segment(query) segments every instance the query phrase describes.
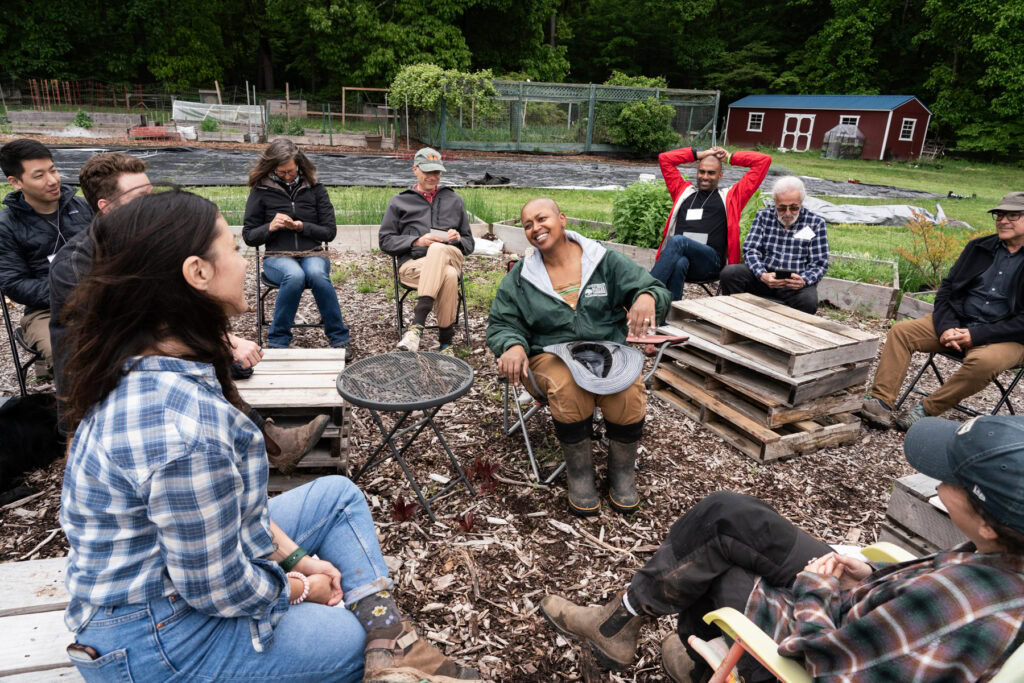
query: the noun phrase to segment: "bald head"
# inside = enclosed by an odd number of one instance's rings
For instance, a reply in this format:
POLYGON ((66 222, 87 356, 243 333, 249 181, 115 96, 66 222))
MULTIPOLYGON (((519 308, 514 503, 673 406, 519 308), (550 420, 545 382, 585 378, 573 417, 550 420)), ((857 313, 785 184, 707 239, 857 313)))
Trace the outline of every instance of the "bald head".
POLYGON ((723 175, 722 162, 716 154, 709 154, 700 160, 697 172, 697 185, 699 190, 706 191, 711 191, 716 190, 723 175))
POLYGON ((556 215, 561 213, 559 206, 552 198, 544 197, 529 200, 523 207, 521 211, 521 219, 529 213, 531 213, 541 208, 545 208, 556 215))

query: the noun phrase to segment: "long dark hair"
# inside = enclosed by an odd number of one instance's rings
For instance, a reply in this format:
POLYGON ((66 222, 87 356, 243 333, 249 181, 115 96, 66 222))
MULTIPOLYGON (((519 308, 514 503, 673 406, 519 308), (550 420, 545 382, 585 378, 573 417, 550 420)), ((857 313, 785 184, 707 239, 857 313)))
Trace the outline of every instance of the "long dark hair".
POLYGON ((95 248, 91 271, 76 288, 66 310, 75 312, 70 316, 72 355, 67 368, 69 381, 68 414, 73 425, 82 419, 91 407, 106 398, 127 372, 126 361, 172 339, 184 346, 183 359, 213 364, 227 400, 237 404, 237 392, 230 377, 231 351, 227 338, 229 321, 219 302, 186 283, 181 266, 188 256, 207 256, 217 235, 218 208, 209 200, 188 192, 174 190, 140 197, 110 212, 98 214, 91 227, 95 248))
POLYGON ((316 167, 296 145, 290 140, 280 138, 269 144, 248 176, 248 183, 250 187, 254 186, 269 175, 279 166, 289 161, 294 160, 302 175, 310 186, 316 185, 316 167))

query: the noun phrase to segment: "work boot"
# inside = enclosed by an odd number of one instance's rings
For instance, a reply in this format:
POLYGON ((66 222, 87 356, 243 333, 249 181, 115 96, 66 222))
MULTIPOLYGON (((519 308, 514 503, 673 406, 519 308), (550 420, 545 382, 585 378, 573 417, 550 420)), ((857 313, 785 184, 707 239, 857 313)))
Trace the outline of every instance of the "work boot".
POLYGON ((586 438, 576 443, 568 444, 562 442, 562 446, 566 465, 566 473, 568 488, 568 506, 571 513, 580 516, 593 516, 599 514, 600 508, 600 500, 594 484, 594 474, 592 458, 592 442, 590 438, 586 438))
POLYGON ((895 420, 896 427, 902 431, 906 432, 915 424, 922 419, 930 416, 924 408, 922 402, 916 402, 910 409, 906 410, 900 415, 895 420))
POLYGON ((604 605, 599 607, 580 607, 561 597, 552 595, 545 596, 540 603, 540 611, 550 624, 563 635, 584 640, 591 648, 599 664, 606 669, 621 670, 631 665, 635 656, 640 628, 645 617, 631 615, 621 602, 622 592, 604 605))
POLYGON ((638 442, 624 443, 609 438, 608 445, 608 459, 609 501, 613 509, 621 513, 630 514, 639 508, 639 497, 636 485, 635 463, 638 446, 638 442))
POLYGON ((457 681, 482 681, 479 672, 474 669, 462 667, 420 638, 409 621, 403 619, 401 633, 396 637, 375 637, 381 635, 379 631, 370 631, 366 637, 364 672, 364 683, 453 683, 457 681))
POLYGON ((678 633, 673 632, 662 641, 662 666, 667 676, 676 683, 691 683, 691 672, 694 668, 694 663, 688 653, 678 633))
POLYGON ((424 327, 421 325, 412 324, 403 336, 397 346, 397 350, 412 352, 417 352, 419 348, 420 342, 424 327))
POLYGON ((871 396, 866 396, 859 411, 860 416, 873 426, 885 429, 889 429, 892 417, 890 408, 878 398, 871 396))
POLYGON ((289 475, 293 472, 296 466, 310 451, 322 436, 329 421, 328 415, 319 415, 310 422, 301 426, 290 428, 281 427, 275 424, 272 418, 267 418, 263 427, 269 462, 282 474, 289 475))

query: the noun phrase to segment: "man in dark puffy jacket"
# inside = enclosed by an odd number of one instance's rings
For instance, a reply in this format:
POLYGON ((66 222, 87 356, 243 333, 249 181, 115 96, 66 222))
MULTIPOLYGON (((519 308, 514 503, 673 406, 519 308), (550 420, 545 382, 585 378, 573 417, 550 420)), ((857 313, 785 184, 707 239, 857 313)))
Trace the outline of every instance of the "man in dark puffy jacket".
POLYGON ((454 323, 457 315, 459 287, 458 282, 465 256, 473 252, 475 246, 463 200, 452 188, 439 186, 441 172, 445 170, 438 151, 425 147, 415 154, 413 168, 418 183, 392 198, 384 215, 379 234, 379 244, 383 252, 398 256, 400 281, 419 290, 412 324, 397 346, 401 350, 417 352, 428 314, 434 309, 437 320, 441 353, 452 353, 451 344, 454 337, 454 323))
POLYGON ((12 300, 25 306, 21 324, 25 340, 42 354, 47 366, 52 368, 53 356, 49 332, 50 315, 48 274, 50 263, 58 251, 73 237, 88 227, 92 213, 85 200, 75 196, 75 188, 61 185, 61 177, 47 148, 36 140, 18 139, 0 147, 0 167, 14 189, 3 201, 8 210, 0 212, 0 287, 12 300))

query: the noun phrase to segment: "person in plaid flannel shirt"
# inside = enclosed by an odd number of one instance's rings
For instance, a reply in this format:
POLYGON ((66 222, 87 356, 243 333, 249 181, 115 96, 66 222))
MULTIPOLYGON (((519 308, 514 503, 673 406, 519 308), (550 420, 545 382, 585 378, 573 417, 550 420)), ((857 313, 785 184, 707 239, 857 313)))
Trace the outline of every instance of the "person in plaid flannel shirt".
POLYGON ((807 194, 802 181, 794 176, 784 176, 773 185, 774 206, 763 209, 757 213, 743 246, 744 264, 728 265, 720 274, 721 292, 726 295, 745 292, 780 301, 793 308, 811 314, 816 312, 818 303, 817 284, 825 275, 829 261, 829 250, 825 220, 801 206, 807 194))
MULTIPOLYGON (((814 679, 861 682, 922 681, 970 682, 990 679, 1024 640, 1024 466, 1024 416, 983 416, 961 423, 928 416, 909 430, 904 446, 910 465, 941 482, 937 495, 969 542, 933 555, 899 563, 867 563, 853 556, 841 555, 796 527, 759 499, 731 492, 717 492, 701 500, 673 524, 663 545, 633 577, 628 588, 601 607, 579 607, 558 596, 545 596, 540 605, 542 614, 562 633, 586 640, 604 666, 621 670, 633 663, 641 624, 651 617, 676 614, 679 626, 662 643, 664 669, 673 682, 700 680, 709 670, 685 643, 690 634, 706 640, 721 634, 701 620, 703 614, 726 605, 741 611, 779 644, 779 654, 799 660, 814 679)), ((737 666, 744 681, 775 680, 751 655, 744 655, 737 666)))

